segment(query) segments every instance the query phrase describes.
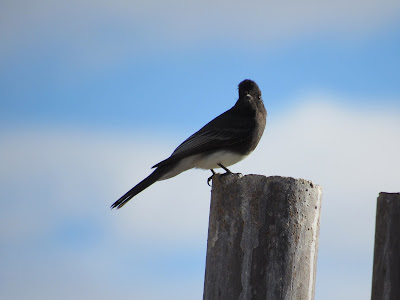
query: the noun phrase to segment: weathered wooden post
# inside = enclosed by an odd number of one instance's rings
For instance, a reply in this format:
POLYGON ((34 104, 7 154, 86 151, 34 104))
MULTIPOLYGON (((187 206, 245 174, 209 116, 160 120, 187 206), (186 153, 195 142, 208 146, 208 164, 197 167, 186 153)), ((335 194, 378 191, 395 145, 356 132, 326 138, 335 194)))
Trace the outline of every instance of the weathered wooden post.
POLYGON ((213 181, 209 226, 204 293, 203 298, 207 300, 222 299, 273 299, 309 300, 314 298, 321 202, 322 198, 322 188, 307 180, 282 177, 268 177, 257 175, 249 175, 242 177, 236 174, 214 176, 213 181))
POLYGON ((381 192, 377 200, 375 239, 372 286, 372 291, 371 300, 395 300, 400 299, 400 193, 387 193, 381 192))

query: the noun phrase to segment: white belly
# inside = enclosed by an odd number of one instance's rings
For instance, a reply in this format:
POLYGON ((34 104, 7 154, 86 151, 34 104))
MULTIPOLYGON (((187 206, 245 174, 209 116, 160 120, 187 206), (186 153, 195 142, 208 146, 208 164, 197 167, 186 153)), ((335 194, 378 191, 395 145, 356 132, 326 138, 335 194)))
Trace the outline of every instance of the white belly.
POLYGON ((226 167, 230 166, 244 159, 246 156, 231 152, 225 151, 220 151, 213 154, 205 156, 200 157, 195 163, 196 163, 195 168, 208 169, 219 168, 221 167, 217 164, 221 164, 226 167))
POLYGON ((166 174, 158 180, 163 180, 168 179, 177 175, 184 171, 188 170, 192 168, 211 169, 220 168, 219 163, 226 167, 230 166, 242 160, 248 156, 242 155, 226 151, 219 151, 213 154, 205 156, 200 154, 194 155, 183 159, 178 163, 176 167, 166 174))

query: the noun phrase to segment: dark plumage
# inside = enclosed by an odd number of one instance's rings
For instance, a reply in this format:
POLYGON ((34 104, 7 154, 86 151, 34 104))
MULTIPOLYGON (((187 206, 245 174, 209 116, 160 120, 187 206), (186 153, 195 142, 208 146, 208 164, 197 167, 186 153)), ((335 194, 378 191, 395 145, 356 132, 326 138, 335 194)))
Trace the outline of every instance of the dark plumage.
POLYGON ((114 203, 110 208, 120 208, 124 205, 133 197, 155 182, 173 177, 184 171, 193 168, 212 169, 221 167, 229 171, 226 167, 234 164, 243 159, 253 151, 258 144, 265 129, 267 113, 261 97, 261 92, 258 86, 254 81, 246 79, 239 84, 239 98, 233 107, 211 121, 177 147, 170 157, 153 166, 154 172, 134 187, 114 203))

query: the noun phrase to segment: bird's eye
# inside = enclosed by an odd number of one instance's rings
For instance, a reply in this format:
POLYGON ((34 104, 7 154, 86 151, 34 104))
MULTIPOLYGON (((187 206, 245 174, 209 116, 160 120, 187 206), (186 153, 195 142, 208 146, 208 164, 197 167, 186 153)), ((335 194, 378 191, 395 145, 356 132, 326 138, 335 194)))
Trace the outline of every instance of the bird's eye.
POLYGON ((261 99, 261 95, 258 95, 258 99, 260 100, 261 99))

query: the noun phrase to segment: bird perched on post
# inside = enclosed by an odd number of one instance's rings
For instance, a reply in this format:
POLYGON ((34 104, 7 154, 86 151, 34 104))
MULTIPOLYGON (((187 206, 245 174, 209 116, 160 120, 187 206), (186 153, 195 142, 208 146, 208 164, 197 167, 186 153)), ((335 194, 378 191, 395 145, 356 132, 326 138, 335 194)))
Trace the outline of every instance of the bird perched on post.
POLYGON ((171 178, 191 168, 210 169, 214 175, 214 168, 222 168, 228 173, 232 173, 227 167, 232 165, 244 159, 255 149, 259 142, 265 129, 267 113, 261 97, 261 92, 258 86, 254 81, 246 79, 241 82, 238 87, 239 93, 239 98, 233 107, 211 121, 198 131, 192 135, 176 148, 174 152, 166 159, 153 166, 155 169, 150 175, 135 186, 114 203, 112 204, 111 208, 120 208, 136 195, 157 181, 171 178))

